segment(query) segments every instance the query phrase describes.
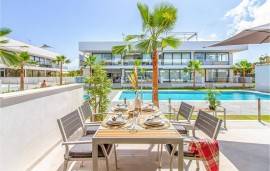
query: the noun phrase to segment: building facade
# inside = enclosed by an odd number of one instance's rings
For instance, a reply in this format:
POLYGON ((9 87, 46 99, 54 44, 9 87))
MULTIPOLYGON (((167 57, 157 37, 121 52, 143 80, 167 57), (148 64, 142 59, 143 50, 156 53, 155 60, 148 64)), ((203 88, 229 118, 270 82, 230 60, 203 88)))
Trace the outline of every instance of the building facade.
MULTIPOLYGON (((159 52, 159 83, 187 83, 193 81, 192 75, 183 71, 183 68, 185 68, 190 60, 197 60, 202 62, 201 66, 204 70, 203 73, 196 73, 196 82, 201 83, 205 83, 209 82, 216 83, 227 83, 233 81, 233 72, 230 68, 233 64, 233 53, 243 51, 248 49, 248 45, 239 45, 219 47, 209 47, 209 46, 218 42, 213 41, 183 41, 181 45, 178 49, 166 48, 161 52, 159 52)), ((152 76, 152 71, 151 54, 145 54, 137 53, 124 56, 120 54, 112 54, 111 51, 112 47, 116 45, 122 45, 126 42, 79 42, 79 50, 82 54, 80 56, 80 61, 84 61, 84 56, 91 53, 96 56, 98 60, 102 60, 105 64, 108 75, 112 79, 114 83, 128 83, 128 79, 127 77, 132 71, 134 60, 142 60, 142 68, 146 69, 144 73, 139 73, 140 78, 141 78, 147 82, 151 82, 152 76)), ((89 75, 89 69, 85 68, 84 71, 84 76, 89 75)))
MULTIPOLYGON (((52 65, 51 60, 57 58, 55 57, 61 55, 59 54, 46 49, 37 47, 32 45, 21 42, 8 38, 4 38, 4 40, 8 40, 9 41, 7 44, 1 45, 1 49, 12 52, 17 52, 26 51, 30 54, 31 58, 31 61, 35 61, 39 64, 37 66, 29 65, 30 66, 25 66, 25 77, 54 77, 59 76, 59 73, 60 69, 58 64, 53 64, 52 65)), ((0 77, 19 77, 19 70, 14 68, 5 66, 4 64, 0 63, 0 77)), ((65 66, 63 68, 63 72, 67 72, 68 68, 69 67, 65 66)))

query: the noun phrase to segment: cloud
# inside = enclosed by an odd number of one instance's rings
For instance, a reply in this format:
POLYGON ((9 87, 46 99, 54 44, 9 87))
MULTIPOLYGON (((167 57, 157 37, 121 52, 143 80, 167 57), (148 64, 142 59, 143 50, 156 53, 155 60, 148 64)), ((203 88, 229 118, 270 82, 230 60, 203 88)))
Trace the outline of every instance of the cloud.
POLYGON ((223 19, 228 20, 230 20, 229 29, 227 33, 228 37, 232 36, 237 33, 243 30, 265 24, 270 23, 270 0, 266 0, 263 4, 261 0, 242 0, 242 1, 239 5, 232 9, 226 12, 223 18, 223 19))
POLYGON ((219 39, 220 35, 216 33, 212 33, 210 34, 205 36, 205 35, 198 38, 198 41, 217 41, 219 39))
POLYGON ((72 63, 68 64, 67 63, 68 69, 69 70, 78 70, 79 68, 79 58, 76 59, 70 62, 72 63))

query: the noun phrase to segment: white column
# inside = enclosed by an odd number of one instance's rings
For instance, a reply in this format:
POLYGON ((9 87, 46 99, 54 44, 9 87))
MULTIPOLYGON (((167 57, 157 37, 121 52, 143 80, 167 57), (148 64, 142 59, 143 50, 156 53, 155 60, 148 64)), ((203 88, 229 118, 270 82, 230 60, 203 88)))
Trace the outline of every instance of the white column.
POLYGON ((124 69, 122 68, 121 83, 124 83, 124 69))
POLYGON ((194 51, 192 51, 191 54, 191 60, 192 60, 196 59, 194 57, 194 51))

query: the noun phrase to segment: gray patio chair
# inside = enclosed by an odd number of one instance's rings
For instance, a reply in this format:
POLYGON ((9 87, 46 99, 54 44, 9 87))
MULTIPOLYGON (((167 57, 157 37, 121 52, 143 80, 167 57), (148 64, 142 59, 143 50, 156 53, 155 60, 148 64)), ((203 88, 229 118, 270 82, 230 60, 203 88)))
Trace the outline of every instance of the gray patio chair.
MULTIPOLYGON (((196 137, 195 130, 196 128, 200 130, 204 133, 209 137, 214 139, 218 139, 217 138, 222 122, 222 120, 217 118, 206 112, 200 110, 199 112, 193 128, 192 130, 192 134, 194 134, 190 137, 185 137, 184 142, 187 143, 191 141, 193 139, 198 139, 200 138, 196 137)), ((190 165, 193 160, 196 160, 197 168, 198 170, 199 168, 199 160, 201 160, 199 157, 195 156, 195 153, 187 150, 187 149, 184 148, 184 159, 185 159, 189 160, 188 164, 185 166, 187 171, 190 165)), ((178 156, 178 151, 175 146, 174 146, 171 144, 166 144, 165 147, 170 156, 170 163, 171 167, 173 163, 173 158, 178 156)), ((160 162, 162 161, 161 159, 160 162)), ((160 165, 161 167, 161 162, 160 165)))
POLYGON ((98 129, 101 123, 102 122, 88 122, 88 119, 93 118, 94 115, 103 114, 108 114, 106 113, 93 113, 90 105, 89 102, 85 102, 82 106, 79 107, 79 109, 81 116, 83 124, 83 129, 84 135, 95 134, 95 133, 98 129))
MULTIPOLYGON (((78 141, 70 141, 69 138, 76 132, 81 128, 83 128, 83 126, 81 118, 77 109, 69 114, 57 120, 61 133, 63 140, 62 146, 63 145, 65 145, 64 163, 63 167, 63 171, 67 170, 68 161, 86 161, 91 159, 92 157, 92 140, 93 134, 91 135, 85 136, 81 136, 78 141)), ((98 158, 101 159, 105 159, 106 163, 107 171, 109 171, 109 167, 108 158, 112 151, 113 147, 115 151, 115 157, 116 169, 117 167, 117 162, 116 149, 115 145, 111 144, 100 144, 98 148, 98 158)))
POLYGON ((188 135, 188 130, 190 130, 193 126, 190 122, 191 117, 194 109, 194 106, 190 105, 189 104, 182 101, 179 108, 178 113, 175 113, 174 118, 174 120, 171 120, 172 125, 173 125, 178 132, 183 135, 188 135), (180 116, 184 117, 185 121, 181 120, 181 121, 178 120, 179 116, 180 116))

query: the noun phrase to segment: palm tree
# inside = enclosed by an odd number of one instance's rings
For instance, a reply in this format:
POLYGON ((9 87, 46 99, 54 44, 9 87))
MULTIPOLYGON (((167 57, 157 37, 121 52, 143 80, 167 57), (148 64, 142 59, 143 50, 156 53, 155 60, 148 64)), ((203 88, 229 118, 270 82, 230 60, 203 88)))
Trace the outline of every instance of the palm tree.
POLYGON ((2 40, 2 36, 3 37, 11 33, 12 31, 12 30, 5 28, 0 28, 0 37, 1 41, 0 39, 0 63, 2 63, 7 66, 13 66, 11 65, 16 66, 14 65, 18 64, 18 61, 16 57, 16 54, 12 52, 8 52, 4 50, 1 50, 1 47, 4 47, 2 46, 1 45, 7 44, 5 43, 8 43, 8 40, 2 40))
POLYGON ((243 87, 245 87, 245 79, 246 73, 250 73, 252 70, 252 63, 250 63, 246 60, 242 60, 244 61, 240 61, 240 62, 235 64, 235 66, 230 67, 233 68, 233 67, 237 69, 238 69, 238 70, 242 75, 242 79, 243 87))
POLYGON ((55 64, 60 64, 60 85, 62 85, 62 72, 63 64, 69 64, 70 62, 70 61, 67 57, 62 55, 63 56, 56 56, 56 59, 52 60, 51 62, 55 64))
POLYGON ((203 72, 203 68, 200 68, 200 66, 202 63, 202 62, 195 60, 191 61, 189 61, 188 66, 183 69, 183 71, 187 73, 188 71, 191 75, 192 73, 193 79, 193 89, 196 90, 196 72, 202 73, 203 72))
POLYGON ((150 11, 147 5, 141 3, 137 3, 138 8, 141 16, 142 22, 142 30, 145 34, 135 35, 128 35, 123 38, 127 42, 133 40, 133 42, 124 45, 116 46, 112 47, 112 53, 116 54, 120 54, 124 57, 126 53, 131 53, 136 51, 147 54, 152 54, 152 64, 153 68, 152 85, 153 89, 152 90, 152 102, 157 106, 159 106, 158 93, 158 60, 159 56, 158 53, 158 49, 162 51, 165 47, 169 46, 175 49, 180 46, 180 39, 168 35, 173 29, 175 25, 177 18, 177 8, 170 4, 166 3, 162 3, 155 6, 154 10, 150 11))
POLYGON ((265 60, 264 56, 260 56, 262 57, 259 57, 260 65, 264 63, 264 58, 265 60))
POLYGON ((19 63, 15 65, 19 68, 20 68, 20 89, 21 91, 24 90, 24 78, 25 72, 24 74, 25 68, 24 69, 25 65, 37 65, 39 64, 35 61, 31 61, 30 58, 30 56, 28 52, 21 52, 19 53, 14 53, 16 54, 16 58, 18 62, 19 63))
POLYGON ((86 68, 88 65, 90 68, 89 67, 90 77, 92 77, 92 67, 95 63, 96 59, 96 56, 94 56, 90 54, 91 55, 86 56, 83 63, 83 67, 86 68))

